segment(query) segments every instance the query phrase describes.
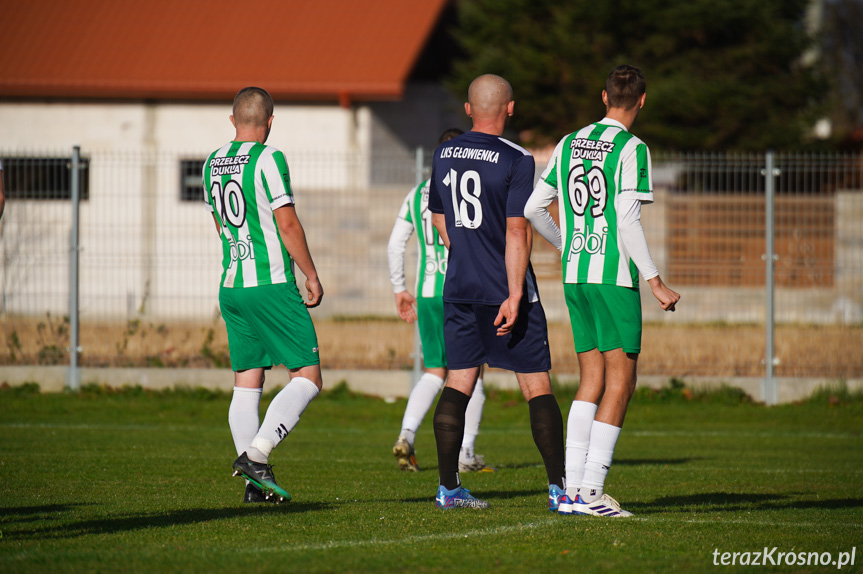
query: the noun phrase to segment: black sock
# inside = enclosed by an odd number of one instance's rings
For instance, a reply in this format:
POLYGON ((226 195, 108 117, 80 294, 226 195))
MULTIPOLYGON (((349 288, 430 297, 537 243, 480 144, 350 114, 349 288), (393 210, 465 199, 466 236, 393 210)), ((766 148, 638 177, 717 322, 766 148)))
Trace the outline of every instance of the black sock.
POLYGON ((464 433, 465 413, 470 397, 459 391, 449 387, 444 387, 436 407, 433 419, 434 432, 437 446, 439 472, 441 485, 450 490, 460 487, 460 482, 458 474, 458 456, 464 433))
POLYGON ((540 452, 546 468, 549 485, 556 485, 563 489, 565 471, 564 462, 564 447, 562 415, 558 404, 553 394, 536 396, 528 402, 531 426, 534 441, 540 452))

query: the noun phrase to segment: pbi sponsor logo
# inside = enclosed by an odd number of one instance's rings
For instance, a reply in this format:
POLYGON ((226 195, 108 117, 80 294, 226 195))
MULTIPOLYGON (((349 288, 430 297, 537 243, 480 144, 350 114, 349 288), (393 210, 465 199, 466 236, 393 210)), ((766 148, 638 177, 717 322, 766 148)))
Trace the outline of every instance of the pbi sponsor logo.
POLYGON ((424 273, 427 276, 439 273, 445 276, 448 262, 446 257, 439 253, 432 257, 425 258, 424 273))
POLYGON ((254 255, 253 244, 250 236, 246 236, 246 241, 234 239, 232 236, 229 240, 230 244, 230 255, 232 261, 250 259, 254 260, 254 255))
POLYGON ((569 256, 583 252, 593 255, 599 253, 604 255, 606 251, 608 232, 608 227, 602 227, 602 233, 589 233, 586 231, 576 230, 571 242, 569 252, 569 256))

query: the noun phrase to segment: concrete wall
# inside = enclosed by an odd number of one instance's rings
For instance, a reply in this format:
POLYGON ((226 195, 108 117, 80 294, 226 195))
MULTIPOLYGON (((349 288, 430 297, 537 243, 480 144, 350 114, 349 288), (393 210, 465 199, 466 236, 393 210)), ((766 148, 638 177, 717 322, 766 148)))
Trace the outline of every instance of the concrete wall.
MULTIPOLYGON (((138 385, 148 389, 165 389, 177 386, 199 387, 230 392, 233 386, 233 375, 228 369, 184 369, 82 368, 81 373, 82 384, 92 383, 114 387, 138 385)), ((408 397, 411 389, 411 375, 410 371, 336 370, 323 370, 324 390, 329 390, 344 380, 353 391, 388 399, 408 397)), ((15 386, 37 380, 43 392, 62 392, 66 383, 66 366, 46 367, 32 366, 16 367, 2 366, 0 370, 0 383, 15 386)), ((802 400, 820 388, 835 388, 837 381, 825 379, 803 379, 781 378, 777 380, 778 404, 802 400)), ((763 402, 762 378, 739 378, 691 377, 685 379, 687 386, 695 390, 717 388, 724 385, 740 388, 756 401, 763 402)), ((513 373, 488 368, 483 377, 487 388, 518 390, 518 385, 513 373)), ((660 388, 668 384, 668 377, 639 376, 638 387, 660 388)), ((287 384, 288 375, 283 367, 278 367, 266 377, 271 386, 287 384)), ((844 381, 849 391, 856 392, 863 390, 863 378, 844 381)), ((578 381, 578 376, 562 374, 557 377, 564 384, 578 381)))

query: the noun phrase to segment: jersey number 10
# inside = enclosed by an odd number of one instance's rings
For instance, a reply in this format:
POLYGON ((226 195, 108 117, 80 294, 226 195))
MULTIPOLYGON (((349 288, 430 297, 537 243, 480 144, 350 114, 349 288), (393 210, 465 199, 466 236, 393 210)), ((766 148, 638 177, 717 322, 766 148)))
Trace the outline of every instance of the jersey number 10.
POLYGON ((230 180, 223 189, 219 182, 213 182, 210 191, 217 209, 224 227, 228 222, 235 228, 241 228, 245 222, 247 208, 240 184, 234 180, 230 180))
POLYGON ((456 227, 466 227, 470 229, 477 229, 482 224, 482 207, 479 198, 481 194, 481 183, 479 173, 473 170, 468 170, 462 174, 459 183, 459 174, 451 168, 443 180, 443 185, 450 186, 456 227), (470 218, 468 203, 473 207, 474 218, 470 218))

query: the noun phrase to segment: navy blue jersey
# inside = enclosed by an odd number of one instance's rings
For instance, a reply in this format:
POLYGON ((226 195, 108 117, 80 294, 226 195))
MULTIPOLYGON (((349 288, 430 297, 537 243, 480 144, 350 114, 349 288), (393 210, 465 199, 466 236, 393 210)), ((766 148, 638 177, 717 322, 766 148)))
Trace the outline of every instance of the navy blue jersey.
MULTIPOLYGON (((524 207, 533 190, 535 161, 528 151, 502 137, 471 131, 448 141, 437 148, 433 159, 432 174, 429 184, 429 211, 444 214, 450 245, 448 265, 442 299, 448 302, 499 305, 509 296, 505 259, 507 217, 524 217, 524 207)), ((535 278, 529 265, 525 285, 527 301, 538 301, 535 278)))

